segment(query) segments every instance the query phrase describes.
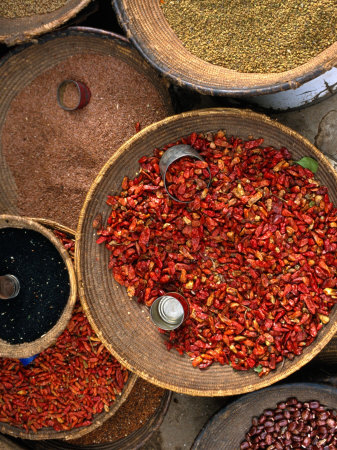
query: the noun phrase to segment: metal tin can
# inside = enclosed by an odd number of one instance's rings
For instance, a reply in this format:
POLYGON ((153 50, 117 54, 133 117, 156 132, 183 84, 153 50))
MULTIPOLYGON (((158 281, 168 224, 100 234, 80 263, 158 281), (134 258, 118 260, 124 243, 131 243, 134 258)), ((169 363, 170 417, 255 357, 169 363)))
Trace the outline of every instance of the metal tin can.
MULTIPOLYGON (((167 171, 171 164, 180 159, 186 156, 202 161, 206 161, 199 154, 196 150, 189 145, 183 144, 180 145, 176 145, 169 148, 165 151, 159 162, 159 166, 164 183, 165 190, 170 197, 174 200, 181 203, 188 203, 191 201, 183 201, 178 199, 169 193, 166 182, 166 175, 167 171)), ((207 167, 209 174, 208 188, 211 182, 211 173, 209 168, 207 167)))
POLYGON ((189 306, 188 302, 181 294, 174 292, 170 292, 156 299, 151 306, 150 312, 152 321, 160 328, 167 331, 176 329, 185 321, 189 314, 189 306))
POLYGON ((84 83, 70 79, 66 79, 60 83, 57 89, 57 101, 59 106, 63 109, 67 111, 71 111, 83 108, 85 106, 88 104, 91 96, 91 93, 88 87, 84 83), (78 94, 78 99, 77 103, 72 106, 67 106, 64 101, 64 96, 66 89, 69 85, 75 86, 78 94))
POLYGON ((5 300, 11 299, 16 297, 18 294, 20 290, 20 285, 19 281, 16 276, 9 274, 1 276, 0 277, 0 299, 5 300))

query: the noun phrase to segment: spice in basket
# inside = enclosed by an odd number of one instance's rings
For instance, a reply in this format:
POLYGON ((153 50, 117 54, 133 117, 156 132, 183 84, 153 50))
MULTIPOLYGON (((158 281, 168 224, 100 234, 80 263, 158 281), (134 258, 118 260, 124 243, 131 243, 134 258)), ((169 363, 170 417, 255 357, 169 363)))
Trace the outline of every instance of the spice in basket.
MULTIPOLYGON (((105 348, 93 331, 85 315, 79 302, 77 302, 71 319, 67 327, 57 340, 56 344, 40 353, 30 365, 24 366, 16 359, 0 358, 0 422, 26 430, 35 432, 44 428, 52 428, 57 431, 67 431, 72 429, 91 425, 96 414, 109 410, 117 395, 121 393, 128 378, 128 372, 105 348)), ((74 241, 62 232, 54 231, 72 255, 74 250, 74 241)))
POLYGON ((77 439, 71 440, 71 444, 80 446, 96 444, 111 443, 124 438, 130 435, 145 425, 148 420, 153 416, 159 407, 165 392, 165 390, 149 383, 139 377, 127 399, 113 416, 104 422, 100 427, 85 435, 77 439))
POLYGON ((278 403, 276 408, 272 409, 267 409, 258 417, 252 418, 252 426, 246 434, 245 440, 240 445, 240 450, 268 448, 278 450, 295 448, 316 449, 333 449, 337 448, 337 414, 336 410, 329 409, 316 400, 301 402, 297 398, 293 397, 285 401, 278 403))
POLYGON ((127 288, 127 293, 150 307, 157 297, 171 291, 180 293, 190 303, 190 315, 182 327, 167 334, 167 347, 189 355, 193 365, 203 369, 214 363, 229 364, 236 370, 254 369, 260 376, 266 375, 286 358, 292 360, 312 343, 323 326, 329 322, 329 315, 337 299, 337 258, 337 211, 329 199, 327 188, 315 180, 312 172, 291 160, 291 155, 286 148, 263 147, 263 138, 245 141, 236 137, 227 138, 222 130, 216 133, 199 134, 193 133, 177 143, 192 145, 207 162, 212 178, 211 184, 186 205, 172 200, 165 191, 159 168, 159 161, 164 152, 175 143, 153 151, 153 155, 141 157, 139 174, 133 179, 123 178, 121 194, 107 196, 107 204, 112 208, 106 226, 97 231, 97 244, 104 244, 110 255, 108 265, 116 281, 127 288))
POLYGON ((162 0, 160 4, 165 17, 171 27, 185 47, 196 56, 210 63, 222 66, 240 72, 255 72, 259 73, 280 72, 292 69, 305 63, 333 44, 337 39, 337 29, 336 0, 285 0, 281 2, 274 0, 261 0, 257 2, 253 0, 162 0))
POLYGON ((8 111, 2 131, 2 152, 17 187, 17 206, 20 214, 32 217, 46 217, 73 228, 77 226, 78 218, 88 190, 100 170, 120 145, 135 134, 135 124, 140 121, 143 127, 164 118, 167 114, 168 108, 166 99, 162 97, 161 92, 147 74, 117 56, 94 54, 78 54, 66 59, 37 77, 14 98, 8 111), (56 94, 58 85, 65 79, 81 80, 91 91, 90 101, 85 108, 69 112, 58 107, 56 94), (105 78, 108 72, 110 81, 105 78))
POLYGON ((1 0, 0 5, 0 17, 9 18, 13 19, 18 18, 31 16, 44 14, 52 12, 64 6, 67 2, 67 0, 1 0))
POLYGON ((18 294, 15 298, 0 301, 0 339, 12 344, 21 344, 35 341, 52 329, 61 317, 69 297, 70 288, 67 268, 58 250, 48 238, 34 230, 8 227, 0 229, 0 274, 12 274, 16 276, 21 286, 18 294))

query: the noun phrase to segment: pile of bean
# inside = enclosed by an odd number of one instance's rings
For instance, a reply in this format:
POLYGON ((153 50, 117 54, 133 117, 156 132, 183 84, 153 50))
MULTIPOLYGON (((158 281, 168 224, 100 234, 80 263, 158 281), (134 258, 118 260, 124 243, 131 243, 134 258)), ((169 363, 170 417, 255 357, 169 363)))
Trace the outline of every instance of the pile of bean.
MULTIPOLYGON (((9 424, 35 433, 38 429, 51 427, 58 431, 63 431, 90 425, 97 413, 109 410, 117 395, 121 394, 124 385, 128 378, 128 372, 105 348, 93 331, 79 302, 75 305, 73 315, 66 329, 59 337, 55 345, 40 353, 34 361, 27 366, 23 366, 17 359, 0 358, 0 422, 9 424)), ((74 251, 74 241, 63 233, 55 232, 72 255, 74 251)))
POLYGON ((240 445, 240 450, 250 449, 287 450, 299 448, 312 449, 326 449, 328 450, 337 448, 337 414, 335 410, 328 409, 318 401, 314 401, 302 402, 293 397, 284 402, 277 403, 277 409, 267 409, 258 417, 252 418, 252 426, 246 435, 246 439, 240 445))
POLYGON ((108 196, 107 204, 111 206, 111 213, 105 228, 98 229, 97 243, 103 243, 110 253, 109 266, 116 281, 127 288, 128 295, 150 306, 157 297, 169 291, 179 292, 190 302, 190 316, 182 327, 169 333, 167 347, 177 349, 180 354, 186 353, 191 357, 193 366, 206 368, 216 361, 222 364, 229 364, 236 370, 248 370, 252 368, 262 376, 274 369, 285 357, 291 360, 313 342, 322 326, 329 322, 329 313, 336 302, 337 264, 337 210, 330 201, 326 187, 320 185, 311 171, 293 162, 287 148, 262 147, 263 139, 246 141, 233 137, 227 140, 223 130, 216 133, 198 134, 194 133, 178 142, 192 145, 206 161, 212 176, 212 184, 186 205, 171 199, 165 191, 159 168, 159 161, 165 150, 176 142, 155 150, 152 156, 140 158, 140 173, 133 179, 123 178, 121 194, 108 196))

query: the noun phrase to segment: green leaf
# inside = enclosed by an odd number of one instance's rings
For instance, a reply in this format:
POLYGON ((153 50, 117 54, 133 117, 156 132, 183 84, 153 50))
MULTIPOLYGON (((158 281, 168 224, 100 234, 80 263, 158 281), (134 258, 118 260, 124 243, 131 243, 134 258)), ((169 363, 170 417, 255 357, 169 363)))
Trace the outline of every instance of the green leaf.
POLYGON ((260 373, 262 371, 263 367, 260 365, 259 365, 253 369, 255 372, 260 373))
POLYGON ((310 170, 314 173, 316 173, 318 169, 318 162, 314 159, 310 157, 304 157, 299 160, 294 162, 297 164, 301 165, 301 166, 310 170))

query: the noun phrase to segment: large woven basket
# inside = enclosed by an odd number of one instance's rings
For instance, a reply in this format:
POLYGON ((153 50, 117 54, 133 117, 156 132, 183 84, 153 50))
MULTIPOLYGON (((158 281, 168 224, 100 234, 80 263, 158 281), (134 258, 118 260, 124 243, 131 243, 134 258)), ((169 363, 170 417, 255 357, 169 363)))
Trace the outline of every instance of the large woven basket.
MULTIPOLYGON (((77 54, 90 53, 114 57, 129 65, 151 81, 164 105, 167 116, 172 113, 171 101, 165 85, 155 71, 138 53, 125 38, 112 33, 85 27, 73 27, 61 32, 57 32, 39 38, 37 44, 19 47, 12 53, 0 60, 0 102, 0 137, 3 129, 8 111, 15 96, 39 76, 66 59, 77 54)), ((12 214, 18 214, 17 200, 18 196, 18 188, 1 149, 2 144, 0 138, 0 211, 12 214)), ((123 136, 125 132, 121 130, 115 130, 118 134, 123 136)), ((114 128, 114 118, 111 116, 111 127, 114 128)), ((58 217, 48 217, 48 219, 58 220, 58 217)), ((106 82, 109 83, 109 77, 107 73, 106 82)), ((130 103, 130 113, 133 107, 130 103)), ((88 180, 88 187, 92 181, 88 180)), ((119 115, 117 110, 114 115, 119 115)), ((41 166, 39 170, 45 170, 41 166)))
POLYGON ((265 138, 265 144, 277 147, 284 146, 290 150, 295 160, 305 155, 315 157, 319 163, 317 178, 328 187, 333 201, 337 205, 337 180, 336 175, 325 157, 305 139, 295 132, 263 115, 235 109, 210 109, 185 113, 171 117, 148 127, 125 143, 114 155, 102 169, 89 191, 81 214, 77 234, 76 257, 76 269, 78 278, 80 298, 91 323, 100 338, 111 352, 128 368, 147 380, 162 387, 186 394, 204 396, 218 396, 238 394, 255 390, 270 385, 294 372, 311 360, 329 341, 337 330, 337 307, 334 308, 330 322, 320 333, 314 343, 305 349, 302 355, 292 361, 287 361, 265 377, 259 378, 255 372, 238 372, 227 366, 212 365, 206 372, 193 368, 188 356, 180 357, 176 351, 167 352, 163 337, 151 322, 147 308, 130 299, 125 289, 115 282, 108 268, 108 255, 105 248, 96 244, 96 238, 92 225, 93 219, 98 212, 102 213, 105 224, 111 208, 105 204, 107 195, 119 192, 121 188, 121 182, 124 176, 134 177, 139 168, 138 160, 141 156, 150 154, 155 147, 160 147, 194 131, 227 130, 227 134, 246 138, 250 135, 265 138))
POLYGON ((81 11, 86 6, 89 4, 90 0, 68 0, 64 6, 54 11, 47 13, 34 15, 34 16, 18 18, 8 18, 0 17, 0 41, 8 45, 12 45, 22 43, 42 34, 49 32, 68 21, 81 11))
POLYGON ((72 262, 68 253, 53 233, 43 226, 31 219, 7 215, 0 215, 0 228, 8 228, 8 227, 33 230, 45 236, 55 247, 61 256, 68 271, 70 288, 68 300, 64 309, 56 324, 44 335, 32 342, 19 344, 13 344, 0 340, 0 353, 1 357, 16 358, 26 358, 39 353, 50 346, 55 343, 58 337, 65 329, 70 319, 77 295, 77 288, 75 272, 72 262))
POLYGON ((232 450, 240 448, 240 443, 245 439, 245 434, 251 426, 251 421, 254 416, 258 416, 262 414, 264 409, 275 409, 277 403, 286 400, 291 397, 296 397, 301 402, 316 400, 330 409, 336 409, 337 399, 337 389, 329 386, 311 383, 296 383, 292 384, 284 384, 265 389, 261 391, 244 396, 223 409, 212 418, 205 426, 195 440, 192 450, 232 450))
MULTIPOLYGON (((66 442, 61 440, 54 440, 46 442, 31 442, 25 441, 29 448, 33 450, 121 450, 119 449, 128 450, 133 450, 142 448, 151 437, 154 432, 158 430, 165 417, 170 404, 173 392, 166 391, 159 406, 153 415, 142 427, 125 437, 110 443, 85 445, 75 445, 71 440, 66 442)), ((132 395, 131 391, 130 398, 132 395)))
MULTIPOLYGON (((76 428, 69 431, 60 432, 50 428, 37 430, 37 432, 27 432, 24 430, 8 424, 0 422, 0 432, 9 435, 27 440, 34 440, 65 439, 76 439, 92 431, 101 425, 113 415, 126 400, 134 385, 137 379, 136 375, 132 373, 129 373, 129 377, 124 387, 121 395, 117 397, 111 408, 107 411, 104 410, 100 413, 95 415, 92 424, 86 427, 76 428)), ((19 218, 20 221, 26 220, 27 221, 33 222, 39 227, 49 231, 48 232, 55 239, 59 246, 65 253, 70 260, 69 255, 57 238, 53 234, 52 230, 60 231, 64 233, 70 238, 75 238, 75 234, 73 230, 56 222, 41 218, 27 219, 28 218, 23 219, 19 218)), ((56 339, 48 345, 48 346, 52 345, 56 340, 56 339)), ((68 319, 64 327, 65 328, 68 322, 68 319)), ((76 299, 76 291, 75 293, 75 301, 76 299)), ((71 309, 69 318, 71 316, 71 309)), ((1 441, 0 443, 0 450, 1 448, 1 441)), ((13 442, 13 449, 15 445, 13 442)))
POLYGON ((183 45, 169 25, 163 14, 158 0, 113 0, 112 2, 120 23, 133 43, 140 52, 151 64, 177 84, 194 89, 200 92, 215 95, 241 96, 245 95, 252 96, 263 94, 269 94, 289 89, 293 89, 325 72, 335 65, 337 61, 337 42, 304 64, 286 72, 263 74, 239 72, 205 62, 188 51, 183 45))

